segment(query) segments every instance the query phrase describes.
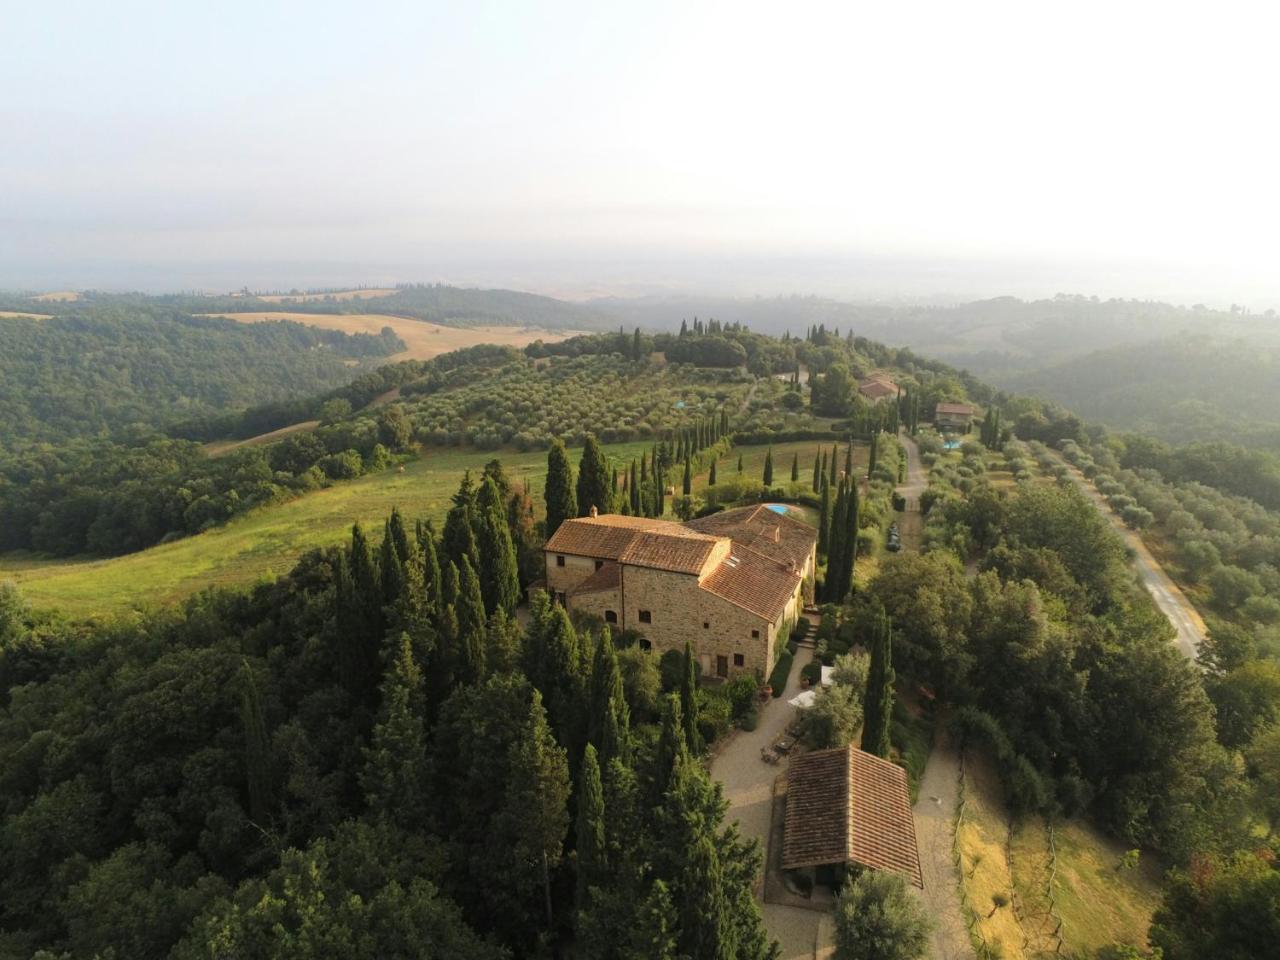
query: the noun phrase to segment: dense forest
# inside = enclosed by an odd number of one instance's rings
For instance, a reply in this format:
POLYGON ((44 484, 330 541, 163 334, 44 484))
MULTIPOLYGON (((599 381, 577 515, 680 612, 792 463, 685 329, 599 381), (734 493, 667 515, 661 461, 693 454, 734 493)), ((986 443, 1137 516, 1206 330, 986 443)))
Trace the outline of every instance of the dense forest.
POLYGON ((725 802, 699 760, 708 740, 724 730, 703 724, 693 657, 687 652, 669 664, 601 626, 577 626, 542 597, 523 631, 512 617, 519 594, 517 547, 534 537, 530 505, 494 463, 460 488, 442 535, 393 513, 377 545, 357 527, 349 547, 311 553, 286 578, 248 593, 208 593, 175 612, 83 630, 33 618, 13 589, 0 587, 0 956, 54 955, 487 958, 549 956, 571 941, 583 956, 629 960, 775 957, 751 890, 762 853, 724 822, 725 802))
POLYGON ((161 427, 187 418, 312 394, 349 382, 364 366, 403 349, 403 343, 388 329, 377 337, 320 330, 293 323, 241 324, 225 319, 196 317, 152 306, 134 308, 114 304, 79 308, 74 313, 45 319, 0 318, 0 449, 118 434, 133 427, 161 427))

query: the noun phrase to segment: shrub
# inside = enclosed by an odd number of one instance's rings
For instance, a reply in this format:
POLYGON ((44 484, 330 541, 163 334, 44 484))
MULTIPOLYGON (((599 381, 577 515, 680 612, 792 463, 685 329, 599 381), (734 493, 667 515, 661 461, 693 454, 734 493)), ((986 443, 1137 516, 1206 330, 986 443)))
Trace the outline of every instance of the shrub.
POLYGON ((801 670, 801 678, 808 681, 811 686, 816 686, 820 684, 823 663, 819 660, 813 660, 804 666, 801 670))
POLYGON ((772 688, 774 698, 782 696, 788 680, 794 658, 790 651, 784 651, 778 660, 769 678, 769 684, 772 688))
POLYGON ((749 711, 754 710, 759 690, 759 683, 753 674, 742 674, 725 685, 724 690, 731 704, 733 719, 738 723, 749 711))
POLYGON ((723 689, 710 690, 701 688, 698 693, 699 706, 698 729, 704 743, 711 744, 729 733, 732 723, 732 706, 723 689))
POLYGON ((836 948, 834 956, 838 960, 917 960, 924 956, 929 945, 932 923, 919 902, 908 893, 904 879, 896 874, 880 871, 864 870, 842 888, 839 894, 834 917, 836 948))

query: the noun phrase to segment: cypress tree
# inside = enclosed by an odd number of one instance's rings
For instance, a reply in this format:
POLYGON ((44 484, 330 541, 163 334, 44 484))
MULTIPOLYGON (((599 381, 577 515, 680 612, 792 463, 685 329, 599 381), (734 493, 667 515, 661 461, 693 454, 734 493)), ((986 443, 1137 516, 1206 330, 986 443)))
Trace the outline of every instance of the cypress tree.
POLYGON ((815 453, 813 468, 812 485, 812 491, 820 494, 821 488, 822 475, 820 451, 815 453))
POLYGON ((423 577, 426 596, 426 608, 430 616, 434 618, 439 617, 445 605, 443 590, 444 584, 436 546, 436 540, 433 525, 428 520, 424 533, 419 535, 419 542, 423 556, 423 577))
POLYGON ((578 911, 590 908, 590 887, 604 885, 608 878, 608 871, 604 796, 599 763, 595 747, 589 742, 584 749, 579 778, 576 842, 577 864, 575 903, 578 911))
POLYGON ((243 660, 241 670, 241 704, 240 717, 245 739, 245 764, 251 816, 254 822, 261 826, 267 823, 272 803, 272 761, 270 743, 263 716, 260 697, 248 660, 243 660))
POLYGON ((386 628, 380 575, 367 539, 358 523, 353 525, 350 558, 351 612, 346 624, 355 633, 350 641, 358 645, 359 650, 353 660, 357 665, 358 677, 352 679, 352 689, 358 691, 363 702, 370 703, 381 678, 380 651, 386 628))
POLYGON ((839 484, 831 516, 830 528, 827 540, 827 569, 824 581, 824 600, 830 603, 838 603, 843 599, 839 585, 846 580, 842 567, 844 557, 843 544, 845 525, 847 478, 843 478, 839 484))
POLYGON ((832 488, 837 488, 838 482, 838 444, 834 444, 831 452, 829 470, 829 481, 832 488))
POLYGON ((548 471, 545 492, 546 515, 545 532, 548 539, 556 532, 563 521, 577 515, 572 472, 563 442, 557 438, 553 440, 548 453, 548 471))
POLYGON ((723 408, 720 413, 720 436, 725 436, 729 433, 727 412, 723 408))
POLYGON ((689 459, 685 459, 682 484, 682 490, 683 496, 687 497, 691 495, 692 489, 692 478, 691 463, 689 459))
POLYGON ((382 686, 378 720, 371 734, 369 746, 364 749, 364 765, 359 779, 369 810, 406 829, 421 829, 426 818, 426 731, 423 713, 424 695, 423 677, 414 659, 411 641, 407 634, 401 634, 382 686))
POLYGON ((456 605, 456 612, 458 620, 458 635, 457 650, 459 657, 459 669, 455 680, 460 683, 471 684, 480 682, 485 677, 484 651, 486 643, 486 617, 483 597, 479 578, 469 559, 464 555, 459 573, 459 590, 456 605))
POLYGON ((385 608, 391 607, 402 594, 406 576, 402 557, 396 547, 389 520, 384 523, 384 536, 379 549, 379 570, 381 577, 381 585, 382 601, 385 608))
POLYGON ((491 477, 485 477, 476 501, 476 512, 480 559, 479 575, 485 610, 491 615, 499 610, 513 615, 519 600, 519 575, 516 555, 505 510, 496 485, 491 477))
POLYGON ((630 469, 629 489, 628 491, 632 515, 641 516, 641 490, 638 478, 637 465, 633 457, 630 469))
POLYGON ((798 451, 793 454, 793 462, 791 468, 791 476, 790 478, 793 483, 799 481, 798 451))
POLYGON ((846 454, 844 471, 850 483, 854 483, 852 439, 846 447, 846 454))
POLYGON ((740 453, 737 464, 737 473, 742 474, 744 470, 744 463, 742 454, 740 453))
POLYGON ((772 448, 768 447, 763 470, 763 486, 770 487, 773 481, 773 469, 772 448))
POLYGON ((830 484, 824 474, 822 482, 821 504, 818 528, 818 538, 817 549, 819 556, 825 559, 828 554, 831 514, 831 499, 830 484))
POLYGON ((460 567, 464 557, 470 560, 474 568, 479 563, 479 552, 476 539, 475 522, 475 495, 469 470, 466 472, 457 492, 452 499, 453 504, 446 517, 442 545, 446 558, 460 567))
POLYGON ((727 896, 724 872, 711 836, 704 832, 695 842, 689 852, 679 885, 683 895, 680 911, 680 952, 692 960, 733 960, 737 957, 738 937, 727 896))
POLYGON ((606 763, 619 753, 622 747, 622 739, 629 733, 629 713, 614 643, 609 629, 605 627, 601 632, 595 649, 588 686, 587 740, 596 746, 606 763))
POLYGON ((634 331, 632 346, 632 360, 639 361, 642 357, 642 343, 640 330, 637 326, 634 331))
POLYGON ((877 605, 872 621, 871 654, 865 699, 864 720, 861 749, 888 760, 891 751, 890 735, 895 675, 892 665, 891 623, 882 606, 877 605))
POLYGON ((662 722, 657 747, 654 753, 650 781, 650 801, 653 806, 661 804, 670 784, 675 767, 689 756, 679 698, 674 694, 668 694, 662 700, 662 722))
POLYGON ((708 487, 713 487, 716 485, 717 463, 718 458, 713 458, 710 467, 708 482, 708 487))
POLYGON ((589 516, 591 510, 594 506, 600 515, 613 512, 613 499, 609 482, 609 468, 607 460, 594 434, 587 434, 580 463, 577 481, 577 500, 578 516, 583 517, 589 516))
POLYGON ((686 640, 680 697, 681 712, 683 720, 683 733, 689 753, 693 755, 701 754, 702 747, 702 739, 698 729, 697 677, 694 658, 690 643, 686 640))
POLYGON ((877 464, 878 454, 879 432, 874 430, 871 437, 868 471, 868 478, 875 471, 877 464))

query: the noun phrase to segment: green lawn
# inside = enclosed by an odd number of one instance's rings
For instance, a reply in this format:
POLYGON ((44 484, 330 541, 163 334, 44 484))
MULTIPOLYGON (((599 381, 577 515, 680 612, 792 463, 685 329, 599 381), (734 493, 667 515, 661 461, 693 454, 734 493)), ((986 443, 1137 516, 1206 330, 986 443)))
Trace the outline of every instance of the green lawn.
MULTIPOLYGON (((287 572, 301 554, 310 549, 344 542, 354 521, 373 529, 376 538, 384 518, 397 505, 409 518, 426 517, 441 522, 465 470, 479 471, 488 460, 498 457, 516 485, 526 482, 540 510, 546 469, 546 452, 487 451, 431 448, 405 466, 318 491, 289 502, 263 507, 214 530, 123 557, 87 560, 50 560, 15 553, 0 557, 0 578, 16 580, 29 601, 39 609, 55 608, 77 618, 167 604, 210 586, 240 586, 287 572)), ((788 481, 792 451, 800 451, 802 478, 811 477, 814 442, 775 445, 775 484, 788 481)), ((735 472, 738 452, 744 455, 746 475, 759 478, 767 447, 736 448, 719 468, 722 477, 735 472)), ((606 446, 607 453, 622 469, 651 446, 647 442, 606 446)), ((576 464, 581 451, 571 450, 570 459, 576 464)), ((705 486, 705 475, 696 481, 695 489, 705 486)), ((679 474, 669 479, 679 488, 679 474)))

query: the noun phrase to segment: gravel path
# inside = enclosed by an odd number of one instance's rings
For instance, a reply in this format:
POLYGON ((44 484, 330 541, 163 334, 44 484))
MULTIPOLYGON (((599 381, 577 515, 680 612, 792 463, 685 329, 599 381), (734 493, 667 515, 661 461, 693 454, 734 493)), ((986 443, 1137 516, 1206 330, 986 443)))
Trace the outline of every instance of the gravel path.
POLYGON ((960 879, 952 857, 952 821, 958 797, 959 756, 941 723, 920 784, 919 794, 913 812, 925 889, 910 888, 918 897, 935 924, 930 956, 935 960, 971 960, 975 956, 964 921, 959 894, 960 879))
MULTIPOLYGON (((784 695, 773 700, 761 711, 759 723, 755 731, 740 731, 712 762, 711 773, 721 784, 730 806, 727 819, 737 821, 743 836, 759 839, 762 849, 767 849, 771 818, 773 781, 786 772, 786 760, 774 766, 761 760, 760 751, 782 733, 794 717, 794 709, 786 702, 800 692, 800 670, 812 660, 813 649, 802 647, 798 650, 784 695)), ((766 902, 762 907, 769 934, 780 943, 782 960, 812 960, 816 949, 829 948, 830 924, 824 913, 766 902)))

